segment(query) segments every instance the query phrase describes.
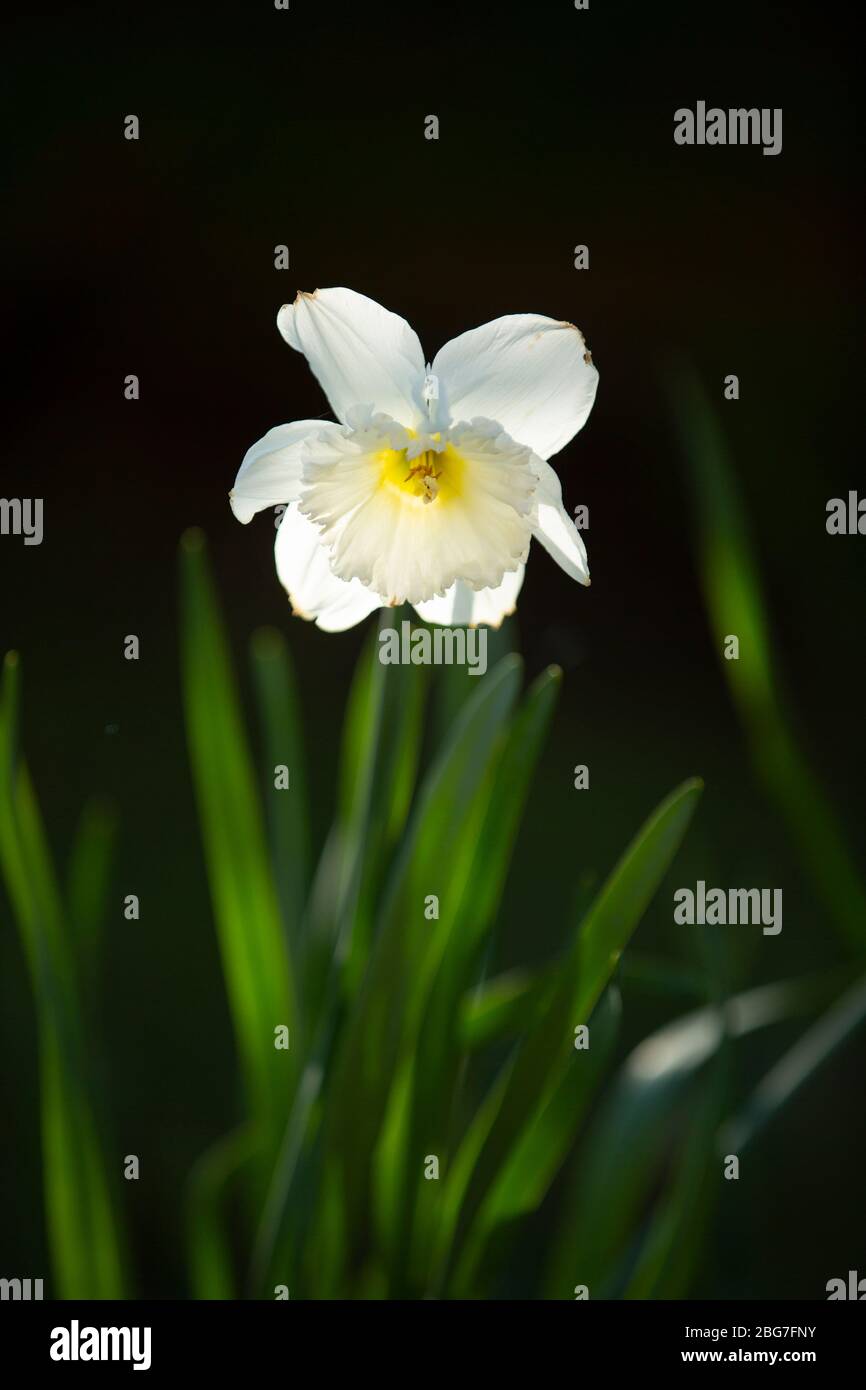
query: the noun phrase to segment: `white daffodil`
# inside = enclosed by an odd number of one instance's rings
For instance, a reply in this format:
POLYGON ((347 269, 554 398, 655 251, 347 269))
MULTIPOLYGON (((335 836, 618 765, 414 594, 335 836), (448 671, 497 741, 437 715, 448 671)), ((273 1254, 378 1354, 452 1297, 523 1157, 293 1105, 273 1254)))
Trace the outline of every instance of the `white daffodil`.
POLYGON ((275 427, 246 453, 230 496, 234 516, 246 524, 260 510, 286 503, 275 546, 277 572, 297 613, 328 631, 346 630, 380 606, 410 602, 425 621, 442 624, 498 624, 515 608, 533 535, 573 580, 589 585, 585 545, 562 504, 561 485, 547 459, 565 446, 586 421, 595 399, 598 376, 580 331, 571 324, 532 314, 507 315, 452 339, 427 365, 417 336, 404 319, 348 288, 332 288, 301 294, 278 313, 278 328, 289 345, 305 355, 340 423, 306 420, 275 427))

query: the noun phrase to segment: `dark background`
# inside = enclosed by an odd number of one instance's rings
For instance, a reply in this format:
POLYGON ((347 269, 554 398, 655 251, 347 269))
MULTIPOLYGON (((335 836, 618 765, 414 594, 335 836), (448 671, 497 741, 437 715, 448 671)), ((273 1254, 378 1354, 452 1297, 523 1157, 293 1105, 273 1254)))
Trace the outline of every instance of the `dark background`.
MULTIPOLYGON (((702 774, 708 790, 674 874, 676 880, 783 886, 783 935, 729 941, 729 970, 737 988, 833 964, 842 954, 784 832, 756 783, 705 618, 694 565, 687 487, 663 382, 671 353, 692 363, 719 407, 756 539, 780 663, 804 745, 863 862, 863 538, 826 536, 825 503, 862 481, 859 144, 852 94, 860 73, 847 11, 834 5, 632 3, 402 6, 293 2, 288 13, 263 0, 236 6, 42 6, 7 26, 7 288, 3 496, 45 498, 44 544, 0 538, 0 646, 23 654, 25 744, 57 859, 64 862, 82 802, 99 793, 116 805, 122 827, 104 975, 105 1088, 121 1153, 143 1153, 147 1180, 123 1185, 143 1295, 184 1293, 180 1215, 184 1174, 236 1115, 234 1060, 184 746, 177 659, 176 548, 187 525, 205 529, 242 676, 250 631, 271 623, 288 632, 300 677, 316 838, 329 821, 345 691, 367 626, 333 637, 291 618, 273 569, 271 518, 240 528, 226 499, 245 449, 275 423, 331 413, 305 362, 278 337, 275 312, 300 289, 347 284, 406 316, 430 357, 451 336, 501 314, 527 310, 577 322, 600 370, 599 399, 583 432, 556 460, 568 508, 587 503, 592 590, 579 589, 535 546, 514 625, 531 674, 553 660, 566 668, 565 688, 517 852, 503 931, 515 960, 547 952, 560 938, 576 875, 606 870, 650 807, 683 776, 702 774), (722 106, 783 107, 783 153, 772 159, 756 148, 677 148, 673 110, 701 99, 722 106), (593 799, 572 792, 574 763, 589 764, 593 799), (141 922, 123 921, 122 897, 141 895, 141 922), (141 661, 122 660, 125 634, 140 635, 141 661), (723 377, 739 375, 741 400, 723 401, 723 377), (141 401, 123 400, 127 373, 141 377, 141 401), (589 245, 590 271, 573 270, 575 244, 589 245), (274 270, 275 244, 289 244, 291 270, 274 270), (423 139, 426 114, 440 116, 440 141, 423 139), (142 122, 137 144, 122 138, 127 113, 142 122)), ((822 1297, 826 1279, 865 1265, 862 1042, 783 1115, 726 1207, 698 1292, 736 1297, 822 1297)), ((2 1274, 43 1272, 35 1032, 27 976, 6 903, 1 897, 2 1274)), ((637 938, 653 954, 688 956, 662 893, 637 938)), ((677 1011, 670 1001, 625 989, 628 1042, 677 1011)), ((756 1081, 774 1053, 751 1052, 756 1081)))

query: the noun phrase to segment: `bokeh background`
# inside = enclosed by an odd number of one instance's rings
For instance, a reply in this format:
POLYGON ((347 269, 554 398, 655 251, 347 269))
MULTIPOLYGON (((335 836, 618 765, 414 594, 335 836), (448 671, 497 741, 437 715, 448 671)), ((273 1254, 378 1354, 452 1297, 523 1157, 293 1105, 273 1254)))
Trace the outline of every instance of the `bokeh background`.
MULTIPOLYGON (((698 582, 686 465, 666 393, 670 360, 690 363, 717 407, 759 559, 778 663, 802 748, 844 821, 852 855, 863 863, 863 538, 826 536, 825 503, 862 481, 856 50, 843 6, 634 4, 433 5, 410 8, 294 1, 287 13, 259 4, 24 8, 8 33, 6 332, 7 417, 1 495, 45 498, 45 543, 0 538, 0 645, 24 658, 23 738, 57 859, 63 863, 82 802, 98 794, 116 806, 121 830, 100 1006, 102 1084, 121 1152, 146 1154, 146 1180, 122 1185, 142 1296, 184 1295, 180 1197, 190 1163, 236 1116, 235 1063, 185 749, 177 657, 177 544, 191 523, 204 529, 243 677, 248 634, 265 623, 287 632, 300 677, 316 843, 330 820, 344 698, 365 630, 329 637, 292 617, 273 570, 271 518, 240 528, 226 499, 244 449, 274 424, 330 412, 306 365, 277 335, 275 312, 300 289, 348 284, 409 318, 429 357, 452 335, 504 313, 532 310, 582 327, 602 379, 586 428, 557 459, 567 506, 588 505, 592 589, 580 591, 535 547, 510 635, 533 674, 552 661, 565 668, 565 686, 517 848, 502 919, 502 962, 541 958, 558 939, 579 876, 605 873, 648 810, 682 777, 702 775, 707 791, 669 883, 783 887, 783 934, 726 927, 721 945, 671 923, 670 888, 659 893, 635 940, 637 954, 715 973, 722 990, 832 967, 847 954, 756 774, 721 668, 698 582), (784 108, 784 147, 775 159, 754 148, 675 147, 673 110, 696 103, 784 108), (123 921, 122 897, 140 894, 141 921, 123 921), (573 791, 574 764, 590 765, 591 792, 573 791), (140 635, 141 661, 122 660, 125 634, 140 635), (126 374, 140 376, 141 401, 123 400, 126 374), (723 378, 739 375, 740 401, 723 401, 723 378), (123 140, 126 114, 140 116, 141 140, 123 140), (274 270, 275 244, 290 246, 291 270, 274 270), (589 245, 590 270, 573 270, 575 244, 589 245), (439 115, 439 142, 423 139, 426 114, 439 115)), ((853 1041, 769 1128, 751 1170, 725 1193, 694 1293, 700 1296, 821 1298, 827 1279, 865 1265, 863 1039, 853 1041)), ((26 969, 2 895, 0 1039, 4 1123, 0 1162, 0 1265, 5 1276, 46 1269, 40 1183, 36 1035, 26 969)), ((695 1002, 625 975, 622 1049, 695 1002)), ((755 1082, 779 1047, 779 1035, 748 1050, 755 1082)))

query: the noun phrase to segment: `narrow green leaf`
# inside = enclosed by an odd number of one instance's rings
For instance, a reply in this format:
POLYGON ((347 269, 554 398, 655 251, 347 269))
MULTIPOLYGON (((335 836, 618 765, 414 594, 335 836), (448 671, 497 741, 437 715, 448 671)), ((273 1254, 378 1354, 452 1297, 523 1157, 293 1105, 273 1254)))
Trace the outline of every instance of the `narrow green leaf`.
POLYGON ((728 1071, 722 1054, 710 1064, 710 1073, 693 1099, 686 1121, 686 1136, 677 1144, 668 1181, 655 1205, 624 1291, 625 1299, 685 1298, 698 1262, 708 1226, 724 1180, 716 1139, 728 1088, 728 1071))
MULTIPOLYGON (((321 1109, 319 1094, 335 1045, 346 1004, 356 996, 369 955, 380 870, 404 821, 419 761, 426 673, 419 668, 386 666, 379 660, 380 634, 395 623, 392 610, 383 610, 377 630, 372 632, 357 667, 349 696, 343 737, 337 816, 323 851, 312 892, 305 966, 305 1002, 315 1037, 288 1120, 260 1220, 250 1275, 251 1290, 262 1288, 273 1259, 294 1260, 308 1223, 299 1216, 318 1181, 315 1153, 321 1109)), ((328 1226, 329 1240, 340 1224, 328 1226)))
MULTIPOLYGON (((386 854, 403 833, 415 788, 423 735, 423 719, 429 672, 423 665, 399 665, 386 666, 385 692, 383 720, 387 738, 383 741, 376 793, 376 809, 382 841, 379 852, 386 854)), ((382 633, 390 626, 399 628, 405 609, 384 610, 377 638, 377 648, 381 642, 382 633)))
POLYGON ((808 979, 761 987, 730 998, 722 1006, 708 1005, 688 1014, 650 1035, 629 1055, 593 1124, 576 1172, 573 1194, 558 1224, 560 1235, 552 1252, 546 1296, 570 1299, 575 1283, 588 1284, 592 1298, 620 1296, 624 1290, 622 1273, 643 1205, 654 1188, 677 1121, 692 1098, 691 1084, 706 1063, 716 1056, 727 1038, 738 1039, 760 1029, 809 1011, 836 981, 808 979))
POLYGON ((612 985, 602 997, 590 1020, 591 1045, 578 1064, 568 1068, 545 1106, 517 1136, 512 1150, 490 1187, 468 1237, 451 1290, 458 1297, 469 1297, 487 1244, 497 1228, 536 1210, 542 1203, 576 1139, 595 1094, 603 1079, 614 1050, 621 1016, 621 1002, 618 990, 612 985))
POLYGON ((121 1236, 112 1199, 104 1150, 100 1143, 84 1039, 81 1001, 68 928, 35 796, 26 767, 15 749, 18 664, 6 662, 0 701, 0 861, 30 973, 35 1002, 40 1056, 40 1102, 42 1141, 42 1171, 47 1236, 55 1284, 54 1295, 63 1298, 121 1298, 126 1288, 121 1236))
POLYGON ((79 974, 83 988, 92 997, 97 984, 102 936, 105 925, 111 874, 117 831, 116 818, 112 810, 101 800, 93 800, 86 805, 82 814, 70 859, 66 897, 71 925, 74 931, 79 974))
POLYGON ((536 1011, 538 994, 549 987, 549 981, 545 973, 514 969, 488 980, 466 992, 461 1002, 459 1020, 459 1045, 462 1051, 475 1051, 495 1041, 515 1036, 523 1030, 536 1011))
POLYGON ((319 864, 309 917, 310 930, 305 963, 305 1000, 315 1039, 289 1116, 259 1224, 250 1276, 251 1290, 263 1288, 274 1259, 296 1263, 297 1247, 308 1223, 300 1217, 318 1180, 314 1154, 321 1108, 319 1094, 346 1002, 355 996, 369 953, 376 893, 382 864, 403 825, 419 761, 426 673, 421 668, 384 666, 379 660, 380 634, 395 623, 392 610, 385 610, 359 661, 350 693, 344 730, 337 817, 319 864))
POLYGON ((355 846, 360 871, 347 970, 346 989, 350 997, 355 995, 368 963, 384 868, 405 828, 419 767, 423 734, 423 720, 429 673, 425 667, 412 665, 390 665, 383 668, 378 660, 379 638, 389 626, 399 626, 401 610, 386 610, 382 614, 376 644, 376 665, 386 673, 377 688, 381 695, 381 708, 374 747, 376 762, 370 792, 368 814, 355 846))
POLYGON ((456 1157, 445 1192, 440 1230, 440 1278, 447 1284, 490 1187, 518 1143, 523 1129, 533 1125, 556 1093, 569 1066, 580 1065, 573 1047, 573 1027, 586 1023, 615 968, 621 952, 671 864, 693 814, 702 785, 694 779, 677 788, 654 812, 625 852, 595 900, 560 971, 552 982, 533 1026, 491 1090, 490 1097, 473 1122, 456 1157))
MULTIPOLYGON (((472 695, 481 677, 470 673, 470 667, 457 664, 444 664, 435 668, 433 675, 433 697, 431 701, 430 722, 433 745, 438 748, 446 741, 453 725, 459 718, 468 698, 472 695)), ((513 619, 507 619, 497 628, 486 628, 487 643, 486 654, 488 671, 493 672, 505 658, 520 653, 516 644, 517 622, 513 619)), ((435 634, 436 625, 419 622, 415 617, 415 625, 435 634)))
MULTIPOLYGON (((346 918, 346 907, 359 891, 365 827, 369 816, 382 716, 385 670, 376 659, 375 634, 371 634, 363 649, 355 670, 348 694, 338 769, 339 781, 335 821, 319 861, 313 883, 309 907, 312 945, 317 956, 316 967, 328 971, 337 947, 339 930, 346 918)), ((344 943, 341 954, 347 955, 348 945, 344 943)))
POLYGON ((264 749, 264 775, 260 782, 264 789, 271 859, 279 902, 290 941, 290 951, 295 961, 300 958, 302 924, 310 877, 310 833, 302 723, 295 675, 288 648, 283 635, 274 629, 262 629, 254 634, 251 645, 252 671, 258 702, 264 749), (288 774, 289 788, 274 788, 276 767, 286 767, 288 774))
POLYGON ((730 1123, 725 1140, 732 1152, 741 1153, 776 1115, 804 1086, 813 1081, 819 1072, 866 1021, 866 979, 861 979, 847 990, 826 1012, 769 1071, 754 1090, 741 1111, 730 1123))
POLYGON ((853 861, 838 819, 797 743, 786 702, 776 679, 770 625, 746 512, 715 413, 694 373, 681 368, 672 383, 671 396, 693 491, 697 555, 705 601, 720 663, 750 743, 752 758, 768 792, 783 814, 803 861, 841 934, 860 949, 866 941, 866 889, 853 861), (724 660, 725 639, 730 633, 739 637, 739 659, 724 660))
POLYGON ((273 875, 270 867, 256 776, 241 715, 228 649, 207 565, 203 537, 197 532, 188 532, 181 546, 181 658, 187 737, 202 830, 207 871, 218 932, 225 981, 252 1114, 265 1152, 273 1155, 285 1125, 297 1064, 306 1044, 299 1028, 293 971, 282 926, 273 875), (289 1050, 275 1048, 275 1028, 289 1028, 289 1050))
MULTIPOLYGON (((280 1260, 284 1271, 288 1260, 293 1261, 300 1234, 308 1223, 307 1203, 301 1198, 301 1187, 311 1177, 309 1163, 305 1168, 304 1162, 318 1136, 321 1116, 320 1094, 324 1076, 321 1058, 312 1059, 305 1067, 296 1091, 259 1220, 248 1279, 250 1296, 260 1296, 276 1259, 280 1260)), ((313 1174, 314 1189, 319 1175, 313 1174)))
POLYGON ((639 922, 673 860, 696 808, 703 786, 698 778, 683 783, 664 800, 638 833, 596 898, 578 934, 576 949, 578 984, 574 1011, 576 1017, 588 1016, 615 968, 626 944, 639 922))
POLYGON ((450 736, 425 779, 387 889, 369 967, 346 1030, 330 1095, 328 1142, 343 1166, 350 1233, 361 1236, 369 1191, 371 1158, 383 1119, 391 1081, 398 1072, 401 1041, 411 1046, 416 1034, 420 1011, 441 953, 442 928, 459 899, 473 860, 473 844, 466 817, 477 813, 476 792, 489 770, 499 736, 517 693, 521 667, 518 659, 509 657, 479 683, 450 731, 450 736), (438 923, 425 917, 425 903, 432 894, 439 898, 441 919, 438 923))
POLYGON ((618 1033, 622 1009, 619 993, 612 985, 605 993, 591 1016, 590 1027, 591 1046, 579 1063, 565 1069, 555 1089, 530 1126, 521 1132, 484 1205, 482 1224, 490 1228, 498 1223, 535 1210, 546 1195, 566 1156, 613 1053, 618 1033))
MULTIPOLYGON (((436 1214, 435 1204, 429 1200, 430 1187, 419 1178, 425 1153, 432 1152, 444 1157, 451 1149, 451 1131, 458 1100, 462 1054, 459 1035, 460 1007, 466 989, 477 970, 502 898, 518 830, 531 780, 559 690, 562 672, 551 667, 534 682, 502 741, 490 778, 479 783, 477 808, 472 817, 479 827, 471 836, 475 852, 459 896, 448 902, 448 921, 439 921, 438 964, 421 1018, 417 1046, 408 1051, 411 1080, 408 1096, 409 1110, 399 1187, 403 1199, 396 1203, 404 1250, 414 1243, 412 1278, 425 1279, 436 1214), (418 1231, 415 1235, 416 1202, 418 1206, 418 1231)), ((394 1276, 399 1279, 403 1271, 398 1263, 394 1276)))
POLYGON ((186 1236, 188 1261, 193 1297, 198 1300, 232 1300, 238 1296, 234 1274, 234 1261, 229 1237, 226 1207, 227 1193, 232 1180, 255 1153, 256 1144, 249 1129, 239 1129, 221 1139, 199 1158, 189 1176, 186 1211, 186 1236))
POLYGON ((426 673, 421 667, 384 665, 379 659, 380 635, 395 624, 393 610, 384 609, 359 661, 350 690, 342 742, 337 816, 318 868, 312 896, 311 913, 314 951, 309 989, 318 997, 323 987, 322 977, 339 976, 339 992, 354 997, 369 956, 382 867, 404 825, 414 785, 420 754, 426 673))

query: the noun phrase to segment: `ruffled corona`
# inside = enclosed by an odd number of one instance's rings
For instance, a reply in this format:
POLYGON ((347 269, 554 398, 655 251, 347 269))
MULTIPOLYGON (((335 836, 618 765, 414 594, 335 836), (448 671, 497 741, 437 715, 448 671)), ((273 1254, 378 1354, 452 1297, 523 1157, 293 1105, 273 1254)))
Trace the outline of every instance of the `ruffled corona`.
POLYGON ((304 449, 299 510, 320 528, 321 541, 328 549, 332 571, 343 580, 359 579, 392 605, 406 601, 417 604, 442 594, 459 579, 475 591, 498 586, 506 572, 525 562, 531 536, 529 519, 536 482, 530 466, 531 451, 510 439, 495 422, 477 419, 425 437, 420 452, 416 432, 402 429, 385 417, 377 416, 365 427, 309 440, 304 449))

